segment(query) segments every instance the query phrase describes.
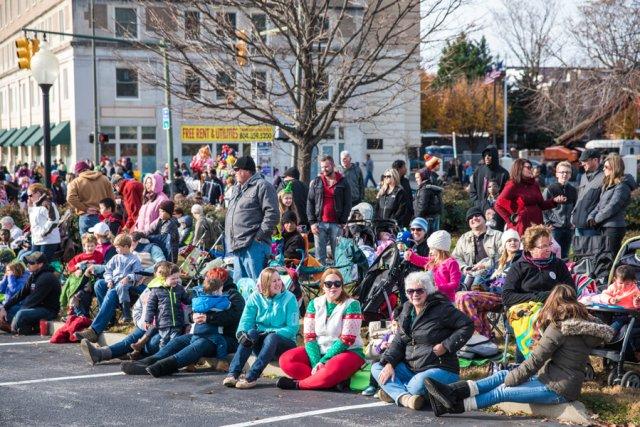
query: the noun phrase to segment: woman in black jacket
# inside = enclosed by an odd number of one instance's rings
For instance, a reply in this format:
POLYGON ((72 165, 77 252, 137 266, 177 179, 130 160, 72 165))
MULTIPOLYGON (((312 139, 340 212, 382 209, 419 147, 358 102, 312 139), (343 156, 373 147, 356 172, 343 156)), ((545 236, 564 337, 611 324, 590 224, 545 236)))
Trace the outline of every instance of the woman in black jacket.
POLYGON ((502 300, 505 309, 518 304, 532 301, 544 303, 554 287, 559 284, 573 285, 573 280, 564 262, 556 257, 551 251, 551 234, 548 228, 542 225, 533 225, 526 230, 523 237, 523 246, 524 252, 520 259, 513 264, 507 274, 503 288, 502 300))
POLYGON ((420 409, 424 404, 425 387, 424 382, 425 378, 433 378, 443 383, 451 383, 459 379, 459 364, 456 352, 466 343, 473 333, 473 323, 469 318, 455 308, 448 299, 437 291, 430 272, 415 272, 408 275, 405 280, 405 291, 409 299, 404 305, 398 321, 398 327, 390 346, 383 354, 379 362, 372 366, 372 374, 381 387, 380 399, 385 401, 414 409, 420 409))
POLYGON ((443 188, 433 184, 430 179, 430 171, 424 168, 415 173, 416 182, 419 184, 414 199, 414 212, 415 216, 427 219, 431 222, 431 230, 428 230, 429 234, 434 231, 439 229, 440 216, 442 212, 442 200, 443 188))
POLYGON ((395 220, 400 227, 406 227, 410 221, 408 205, 409 203, 406 192, 400 184, 400 177, 398 173, 395 169, 387 169, 383 175, 383 181, 381 188, 376 196, 377 200, 375 212, 375 219, 380 220, 395 220))

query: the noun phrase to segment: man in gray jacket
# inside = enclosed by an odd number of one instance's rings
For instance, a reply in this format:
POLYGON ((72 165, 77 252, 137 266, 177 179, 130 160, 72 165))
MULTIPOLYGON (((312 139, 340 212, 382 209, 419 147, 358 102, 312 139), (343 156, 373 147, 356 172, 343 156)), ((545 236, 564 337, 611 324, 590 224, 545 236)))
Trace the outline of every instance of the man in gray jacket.
POLYGON ((256 166, 252 157, 245 156, 237 159, 234 168, 237 183, 233 190, 233 194, 230 200, 225 220, 225 241, 226 251, 234 257, 234 282, 246 277, 256 279, 266 264, 270 253, 271 235, 279 221, 279 214, 276 190, 260 173, 256 173, 256 166))
POLYGON ((363 201, 364 196, 364 180, 361 169, 352 163, 352 159, 350 153, 347 151, 342 151, 340 155, 342 168, 342 175, 346 179, 351 191, 352 207, 363 201))
POLYGON ((588 225, 588 216, 595 208, 598 204, 602 188, 604 175, 600 165, 600 157, 598 151, 591 149, 586 149, 580 156, 579 160, 585 172, 582 176, 579 184, 576 204, 572 212, 571 221, 575 228, 575 235, 589 237, 598 235, 600 231, 588 225))

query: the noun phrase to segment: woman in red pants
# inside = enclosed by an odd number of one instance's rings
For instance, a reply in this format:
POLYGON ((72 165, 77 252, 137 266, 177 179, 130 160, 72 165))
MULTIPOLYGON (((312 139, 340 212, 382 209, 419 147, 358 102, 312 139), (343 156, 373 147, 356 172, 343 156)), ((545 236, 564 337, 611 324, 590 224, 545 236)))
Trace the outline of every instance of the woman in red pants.
POLYGON ((282 389, 301 389, 306 390, 329 389, 350 378, 365 362, 360 331, 362 320, 361 308, 359 302, 351 298, 343 287, 343 278, 338 269, 330 268, 322 274, 321 283, 324 294, 309 302, 304 320, 304 347, 298 347, 282 354, 279 360, 280 368, 290 377, 280 377, 275 385, 282 389))

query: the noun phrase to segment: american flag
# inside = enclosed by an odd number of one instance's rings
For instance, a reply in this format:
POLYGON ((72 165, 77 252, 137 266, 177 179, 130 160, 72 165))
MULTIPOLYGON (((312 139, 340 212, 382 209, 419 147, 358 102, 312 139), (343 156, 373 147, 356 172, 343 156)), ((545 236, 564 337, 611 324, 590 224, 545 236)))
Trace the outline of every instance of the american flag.
POLYGON ((487 85, 491 84, 502 77, 504 73, 504 66, 502 62, 492 64, 491 70, 488 70, 485 76, 483 83, 487 85))

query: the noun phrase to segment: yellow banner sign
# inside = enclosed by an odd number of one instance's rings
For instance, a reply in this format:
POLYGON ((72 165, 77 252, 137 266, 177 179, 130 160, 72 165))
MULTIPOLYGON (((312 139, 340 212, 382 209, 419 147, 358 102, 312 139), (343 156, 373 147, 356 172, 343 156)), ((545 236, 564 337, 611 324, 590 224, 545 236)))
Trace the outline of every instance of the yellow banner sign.
POLYGON ((270 126, 212 126, 190 125, 183 125, 181 128, 181 140, 184 142, 271 142, 274 138, 274 129, 270 126))

